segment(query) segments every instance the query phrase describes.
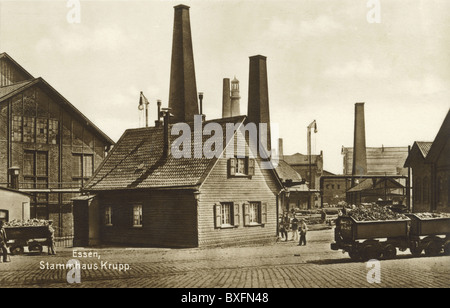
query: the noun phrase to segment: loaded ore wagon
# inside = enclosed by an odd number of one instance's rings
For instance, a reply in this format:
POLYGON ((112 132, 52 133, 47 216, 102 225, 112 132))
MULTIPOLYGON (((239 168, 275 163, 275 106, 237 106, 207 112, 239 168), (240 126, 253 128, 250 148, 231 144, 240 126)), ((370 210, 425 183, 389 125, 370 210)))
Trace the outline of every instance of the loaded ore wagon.
POLYGON ((29 252, 35 252, 42 253, 43 249, 43 246, 48 246, 49 231, 48 226, 48 221, 42 220, 30 220, 25 222, 19 221, 13 221, 9 223, 6 223, 5 227, 4 227, 6 234, 8 240, 7 245, 12 256, 13 255, 18 255, 23 253, 26 246, 29 252))
POLYGON ((445 214, 401 214, 395 213, 385 207, 376 206, 366 209, 356 209, 351 211, 347 214, 339 217, 336 222, 335 233, 335 241, 331 245, 332 250, 342 250, 348 253, 351 258, 355 260, 384 259, 394 259, 397 253, 397 248, 401 251, 406 251, 408 248, 412 254, 416 256, 421 254, 424 249, 426 255, 433 256, 440 254, 443 249, 448 256, 450 248, 450 217, 445 214))

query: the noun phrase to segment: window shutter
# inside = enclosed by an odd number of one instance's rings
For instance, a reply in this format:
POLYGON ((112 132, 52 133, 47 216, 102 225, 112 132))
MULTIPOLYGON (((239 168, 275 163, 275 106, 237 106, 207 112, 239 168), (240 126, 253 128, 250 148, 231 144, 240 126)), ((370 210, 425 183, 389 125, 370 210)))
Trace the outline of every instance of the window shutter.
POLYGON ((235 176, 236 174, 236 159, 234 158, 230 158, 229 161, 229 175, 231 176, 235 176))
POLYGON ((244 225, 247 226, 250 224, 249 206, 249 204, 248 203, 244 203, 244 225))
POLYGON ((253 158, 249 158, 248 161, 248 175, 253 176, 255 172, 255 159, 253 158))
POLYGON ((221 210, 221 204, 215 204, 214 208, 215 214, 215 226, 216 228, 220 228, 222 223, 221 210))
POLYGON ((262 202, 261 207, 261 222, 262 224, 266 224, 267 222, 267 202, 262 202))
POLYGON ((234 216, 234 220, 233 222, 234 226, 239 226, 240 222, 240 210, 239 210, 240 208, 238 203, 234 203, 234 209, 233 207, 234 214, 233 212, 234 216))

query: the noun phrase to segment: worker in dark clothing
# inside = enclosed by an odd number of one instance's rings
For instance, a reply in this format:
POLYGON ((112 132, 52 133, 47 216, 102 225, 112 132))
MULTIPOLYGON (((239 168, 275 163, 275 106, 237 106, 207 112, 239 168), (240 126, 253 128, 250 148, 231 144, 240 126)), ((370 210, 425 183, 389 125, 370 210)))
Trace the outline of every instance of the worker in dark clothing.
POLYGON ((48 226, 48 255, 56 255, 55 250, 54 232, 55 232, 54 228, 52 226, 53 223, 50 219, 48 226))
POLYGON ((0 247, 2 251, 3 261, 4 262, 9 262, 8 259, 8 252, 6 244, 7 242, 7 238, 5 229, 3 228, 4 224, 4 222, 2 221, 0 221, 0 247))

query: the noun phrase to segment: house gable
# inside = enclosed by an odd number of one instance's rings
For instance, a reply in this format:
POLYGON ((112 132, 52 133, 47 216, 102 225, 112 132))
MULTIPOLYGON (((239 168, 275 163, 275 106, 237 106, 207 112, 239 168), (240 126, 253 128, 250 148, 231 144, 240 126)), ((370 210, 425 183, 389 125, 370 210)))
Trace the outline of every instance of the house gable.
POLYGON ((0 87, 5 87, 17 83, 33 79, 33 76, 29 73, 6 53, 0 53, 0 87))

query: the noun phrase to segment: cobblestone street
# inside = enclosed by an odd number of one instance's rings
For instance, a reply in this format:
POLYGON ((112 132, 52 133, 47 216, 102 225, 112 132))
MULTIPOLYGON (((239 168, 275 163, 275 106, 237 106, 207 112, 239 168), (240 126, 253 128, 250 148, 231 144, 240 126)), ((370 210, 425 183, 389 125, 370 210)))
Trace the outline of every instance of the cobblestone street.
POLYGON ((408 252, 401 252, 395 260, 381 261, 381 283, 369 283, 366 276, 370 270, 364 262, 352 262, 346 254, 330 250, 329 246, 333 236, 332 230, 308 232, 308 246, 297 246, 294 241, 280 242, 270 246, 204 249, 121 248, 113 247, 104 247, 97 249, 66 248, 59 251, 57 256, 37 255, 11 256, 12 262, 0 264, 0 287, 54 287, 58 288, 73 287, 89 288, 102 287, 194 288, 292 288, 315 287, 448 287, 450 275, 450 258, 446 256, 413 258, 408 252), (72 259, 77 259, 83 267, 81 271, 81 283, 68 284, 67 279, 68 268, 57 268, 72 259), (74 257, 74 253, 97 252, 99 257, 74 257), (125 272, 125 266, 130 266, 125 272))

